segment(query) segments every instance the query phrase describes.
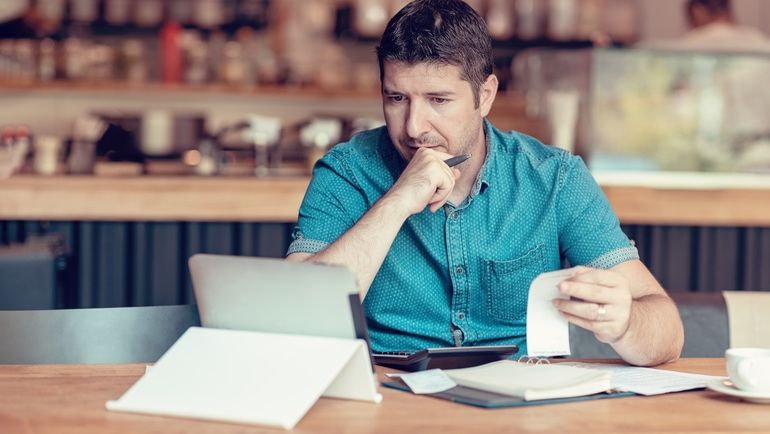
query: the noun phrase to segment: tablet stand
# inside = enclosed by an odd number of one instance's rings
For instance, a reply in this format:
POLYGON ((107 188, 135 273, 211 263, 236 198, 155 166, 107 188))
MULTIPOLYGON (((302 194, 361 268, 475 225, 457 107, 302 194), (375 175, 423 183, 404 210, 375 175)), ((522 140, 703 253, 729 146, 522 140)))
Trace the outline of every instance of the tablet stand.
POLYGON ((366 343, 361 340, 291 335, 191 327, 161 358, 157 363, 118 400, 106 402, 106 407, 110 410, 275 426, 291 430, 321 396, 377 402, 382 400, 377 390, 366 343))

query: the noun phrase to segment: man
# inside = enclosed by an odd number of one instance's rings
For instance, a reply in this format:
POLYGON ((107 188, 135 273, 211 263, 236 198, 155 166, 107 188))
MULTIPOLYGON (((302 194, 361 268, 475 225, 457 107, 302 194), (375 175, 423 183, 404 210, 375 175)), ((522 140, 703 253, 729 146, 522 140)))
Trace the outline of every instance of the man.
POLYGON ((601 191, 580 159, 522 134, 501 132, 485 120, 496 96, 498 81, 493 72, 491 41, 484 22, 468 5, 458 0, 417 0, 407 5, 391 19, 378 46, 385 127, 365 132, 332 149, 317 165, 302 205, 287 259, 344 264, 357 274, 374 351, 412 350, 440 346, 518 344, 525 348, 527 291, 532 280, 540 273, 561 268, 563 258, 578 266, 576 275, 560 285, 560 291, 576 299, 555 301, 555 305, 569 321, 593 331, 599 339, 612 345, 625 360, 636 365, 653 365, 677 359, 683 342, 682 326, 675 306, 639 259, 635 248, 624 234, 601 191), (452 156, 471 154, 471 159, 451 169, 444 161, 452 156))
POLYGON ((743 53, 770 53, 770 40, 760 31, 750 26, 740 25, 736 22, 730 0, 688 0, 685 11, 690 29, 681 39, 643 42, 641 46, 651 48, 656 48, 693 51, 743 53))

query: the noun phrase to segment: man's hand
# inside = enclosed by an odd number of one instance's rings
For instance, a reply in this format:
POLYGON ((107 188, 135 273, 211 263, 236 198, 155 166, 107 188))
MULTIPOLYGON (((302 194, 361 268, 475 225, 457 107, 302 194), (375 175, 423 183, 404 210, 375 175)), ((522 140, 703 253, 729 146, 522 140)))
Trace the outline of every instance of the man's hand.
POLYGON ((409 215, 419 213, 428 205, 433 213, 446 203, 461 172, 457 169, 448 167, 444 160, 452 157, 452 155, 426 148, 421 148, 416 153, 394 185, 385 196, 388 199, 393 199, 399 206, 403 206, 403 211, 409 215))
POLYGON ((613 343, 621 339, 629 328, 632 298, 629 281, 622 274, 608 270, 593 269, 585 267, 575 267, 576 275, 560 283, 559 288, 561 293, 570 296, 572 300, 557 299, 553 301, 554 305, 567 320, 594 333, 597 339, 606 343, 613 343))

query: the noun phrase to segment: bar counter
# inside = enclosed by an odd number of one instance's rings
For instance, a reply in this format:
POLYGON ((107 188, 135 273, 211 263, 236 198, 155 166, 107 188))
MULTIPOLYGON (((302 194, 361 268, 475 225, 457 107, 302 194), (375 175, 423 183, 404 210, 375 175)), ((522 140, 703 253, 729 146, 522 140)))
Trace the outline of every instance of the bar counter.
MULTIPOLYGON (((293 222, 309 181, 308 177, 167 177, 149 176, 125 177, 59 176, 55 177, 17 176, 0 182, 0 220, 160 221, 255 222, 293 222)), ((595 175, 623 224, 713 226, 770 227, 770 176, 752 175, 648 173, 616 173, 600 172, 595 175)))

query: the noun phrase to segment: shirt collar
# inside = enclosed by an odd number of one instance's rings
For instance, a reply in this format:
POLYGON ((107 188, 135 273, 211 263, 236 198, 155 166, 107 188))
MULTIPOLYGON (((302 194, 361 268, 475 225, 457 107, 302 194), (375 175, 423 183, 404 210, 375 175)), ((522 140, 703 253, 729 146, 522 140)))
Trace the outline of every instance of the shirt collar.
POLYGON ((484 192, 489 186, 489 180, 491 177, 491 169, 496 151, 496 145, 493 138, 494 129, 491 123, 485 118, 483 122, 483 126, 485 131, 485 137, 486 155, 484 163, 478 174, 471 191, 470 196, 474 197, 479 194, 484 192))

